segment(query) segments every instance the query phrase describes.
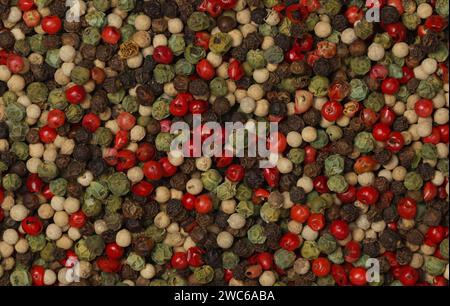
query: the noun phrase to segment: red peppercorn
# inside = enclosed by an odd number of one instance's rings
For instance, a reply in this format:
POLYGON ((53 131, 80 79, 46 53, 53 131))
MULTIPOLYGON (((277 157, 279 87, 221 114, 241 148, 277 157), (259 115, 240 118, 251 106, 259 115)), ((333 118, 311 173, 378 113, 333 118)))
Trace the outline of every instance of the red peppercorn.
POLYGON ((363 11, 358 7, 354 5, 350 5, 345 12, 345 16, 350 24, 352 24, 352 25, 357 21, 362 19, 364 15, 363 11))
POLYGON ((445 20, 442 16, 436 15, 432 15, 428 17, 425 22, 425 26, 426 28, 436 32, 442 32, 447 26, 447 20, 445 20))
POLYGON ((230 79, 236 81, 241 79, 245 74, 244 70, 238 60, 232 59, 229 64, 227 72, 230 79))
POLYGON ((399 152, 403 147, 405 142, 403 136, 400 132, 392 132, 386 142, 386 148, 391 151, 394 152, 399 152))
POLYGON ((51 16, 47 16, 42 19, 41 24, 42 30, 48 34, 52 34, 52 35, 57 33, 61 30, 62 26, 62 24, 61 20, 58 16, 52 15, 51 16))
POLYGON ((80 85, 73 85, 65 91, 66 98, 70 104, 79 104, 85 99, 86 95, 86 93, 84 87, 80 85))
POLYGON ((108 243, 105 247, 105 253, 109 258, 114 259, 119 259, 123 256, 124 252, 124 248, 123 248, 116 243, 117 242, 111 242, 113 243, 108 243))
POLYGON ((414 109, 416 113, 419 117, 430 117, 433 112, 434 107, 433 104, 432 100, 422 98, 417 101, 414 106, 414 109))
POLYGON ((34 9, 34 0, 19 0, 17 4, 17 5, 22 12, 23 10, 23 12, 31 10, 33 7, 34 9))
POLYGON ((38 217, 34 216, 29 216, 22 220, 21 225, 24 232, 32 236, 36 236, 40 234, 42 230, 43 226, 42 222, 41 221, 38 217))
POLYGON ((82 210, 79 210, 79 211, 72 213, 69 217, 69 225, 72 227, 77 228, 81 228, 86 224, 87 218, 87 217, 82 210))
POLYGON ((407 66, 403 66, 402 69, 403 76, 399 80, 399 81, 401 84, 405 84, 409 82, 408 81, 415 77, 413 70, 411 69, 407 66))
POLYGON ((374 64, 376 65, 372 66, 369 74, 370 78, 378 80, 383 80, 388 76, 389 72, 386 66, 379 64, 374 64))
POLYGON ((207 80, 211 80, 215 75, 215 70, 212 64, 206 59, 203 59, 199 61, 196 66, 196 71, 197 73, 202 79, 207 80))
POLYGON ((432 243, 433 244, 437 244, 441 243, 443 239, 447 236, 448 236, 448 229, 444 228, 444 226, 440 225, 436 226, 430 226, 428 229, 426 235, 425 233, 425 237, 427 241, 432 243), (447 234, 446 232, 447 230, 447 234))
POLYGON ((189 104, 189 111, 193 114, 201 114, 205 112, 209 109, 209 102, 208 102, 204 100, 191 100, 189 104))
POLYGON ((195 209, 195 207, 196 197, 193 195, 189 193, 184 193, 181 200, 183 205, 185 209, 190 210, 188 211, 195 209))
POLYGON ((290 218, 300 223, 303 223, 307 221, 310 215, 309 208, 305 205, 295 204, 297 205, 292 206, 290 212, 290 218))
POLYGON ((379 113, 380 117, 380 123, 387 124, 385 125, 392 126, 396 118, 396 114, 395 113, 390 107, 386 106, 384 106, 380 111, 379 113))
POLYGON ((327 193, 330 191, 327 185, 328 178, 325 176, 319 176, 313 179, 313 185, 315 190, 320 193, 327 193))
POLYGON ((353 167, 356 173, 360 174, 368 172, 372 172, 376 168, 377 164, 376 160, 371 155, 368 155, 364 156, 360 156, 356 161, 353 167))
POLYGON ((7 57, 7 63, 6 63, 9 70, 14 74, 20 73, 25 68, 25 64, 23 59, 22 56, 12 53, 7 57))
POLYGON ((397 42, 405 41, 407 31, 405 27, 401 22, 396 22, 398 23, 393 23, 385 25, 385 29, 389 36, 391 36, 394 41, 397 42))
MULTIPOLYGON (((129 150, 122 150, 117 153, 117 161, 116 170, 120 172, 127 170, 135 166, 136 162, 136 158, 135 153, 129 150)), ((145 175, 145 170, 144 173, 145 175)))
POLYGON ((206 50, 210 49, 209 48, 209 44, 210 34, 207 32, 196 32, 195 35, 195 39, 194 44, 203 48, 206 50))
POLYGON ((337 197, 344 203, 351 203, 355 201, 356 199, 356 187, 350 185, 346 191, 342 193, 337 194, 337 197))
POLYGON ((340 265, 336 264, 333 264, 331 268, 331 274, 333 278, 338 286, 344 286, 348 285, 348 278, 344 268, 340 265))
MULTIPOLYGON (((5 214, 4 215, 4 211, 0 206, 0 222, 2 222, 4 218, 5 214)), ((0 203, 2 202, 1 200, 0 203)))
POLYGON ((298 235, 295 234, 290 232, 288 232, 282 236, 279 243, 280 247, 289 251, 293 251, 299 247, 301 242, 301 241, 298 235))
POLYGON ((144 174, 148 179, 156 181, 161 179, 163 175, 163 170, 161 165, 158 161, 150 160, 143 165, 143 170, 144 174))
POLYGON ((159 162, 161 165, 163 172, 163 177, 170 177, 174 175, 177 171, 177 167, 171 164, 168 158, 166 157, 162 157, 159 161, 159 162))
POLYGON ((449 137, 450 139, 449 130, 450 126, 446 124, 442 125, 436 127, 439 129, 440 137, 440 141, 444 143, 449 143, 449 137))
POLYGON ((96 114, 92 113, 87 113, 83 118, 82 122, 82 126, 90 132, 93 133, 99 128, 101 124, 101 120, 100 119, 96 114))
POLYGON ((263 176, 265 180, 270 187, 275 187, 278 185, 280 177, 280 173, 278 169, 275 167, 271 168, 267 168, 263 169, 263 176))
POLYGON ((277 133, 270 133, 269 137, 268 138, 268 149, 272 152, 277 153, 281 153, 285 151, 287 147, 287 142, 286 137, 283 133, 279 132, 275 132, 277 133))
POLYGON ((350 281, 353 285, 360 286, 366 285, 367 281, 366 276, 366 271, 364 268, 360 267, 355 267, 350 270, 349 277, 350 281))
POLYGON ((42 194, 47 200, 51 200, 52 199, 54 195, 50 190, 50 189, 48 184, 44 186, 42 190, 42 194))
POLYGON ((33 286, 43 286, 45 285, 44 280, 45 273, 45 269, 43 266, 37 265, 33 265, 31 268, 30 272, 33 286))
POLYGON ((262 252, 257 255, 257 260, 258 264, 262 267, 263 270, 271 270, 273 266, 273 256, 271 253, 267 252, 262 252))
POLYGON ((429 181, 425 183, 423 189, 423 200, 426 202, 428 202, 434 199, 438 194, 438 188, 431 182, 429 181))
POLYGON ((344 251, 344 257, 345 261, 349 263, 353 263, 357 261, 360 258, 361 254, 361 247, 359 243, 355 241, 351 240, 353 241, 349 241, 345 246, 344 251))
POLYGON ((237 182, 241 181, 244 177, 245 173, 244 167, 238 164, 231 164, 227 169, 225 173, 227 179, 233 182, 237 182))
POLYGON ((41 141, 46 144, 53 143, 57 136, 58 135, 56 130, 47 125, 42 127, 39 130, 39 136, 41 141))
POLYGON ((397 209, 398 213, 401 218, 410 220, 415 218, 417 210, 417 205, 415 200, 409 197, 405 197, 401 199, 400 199, 398 203, 397 204, 397 209))
POLYGON ((371 127, 377 122, 379 118, 379 114, 378 114, 373 110, 369 108, 363 108, 361 114, 361 118, 363 122, 367 127, 371 127))
POLYGON ((191 93, 178 93, 176 97, 171 101, 169 108, 170 113, 174 116, 181 117, 185 115, 186 115, 189 110, 189 106, 190 102, 194 99, 191 93))
POLYGON ((154 186, 150 183, 146 181, 143 180, 137 183, 132 186, 132 193, 138 196, 145 197, 149 196, 152 193, 154 186))
POLYGON ((187 259, 189 266, 194 267, 198 267, 202 265, 203 265, 203 261, 202 256, 205 252, 201 249, 199 247, 195 246, 196 247, 190 247, 187 251, 187 259))
POLYGON ((318 277, 322 277, 326 276, 330 273, 331 269, 331 264, 329 260, 327 258, 323 257, 319 257, 319 258, 313 260, 311 267, 312 272, 318 277))
POLYGON ((114 45, 118 43, 121 37, 121 35, 120 30, 113 26, 105 26, 102 31, 101 37, 104 42, 109 44, 114 45))
POLYGON ((112 273, 120 271, 121 267, 121 263, 119 260, 106 257, 101 257, 96 260, 96 264, 101 271, 108 273, 112 273))
MULTIPOLYGON (((33 193, 38 192, 40 192, 44 184, 42 180, 38 175, 38 174, 33 173, 29 175, 26 182, 26 186, 29 192, 33 193)), ((1 203, 3 199, 1 196, 0 199, 0 203, 1 203)))
POLYGON ((158 63, 165 64, 169 64, 173 62, 174 56, 173 52, 169 47, 161 45, 162 46, 158 46, 155 48, 152 56, 154 60, 158 63))
POLYGON ((186 253, 182 252, 175 252, 172 256, 171 261, 171 265, 173 268, 178 270, 182 270, 186 269, 189 265, 186 253))
POLYGON ((233 9, 237 3, 237 0, 217 0, 218 4, 225 10, 233 9))
POLYGON ((127 112, 121 112, 118 116, 116 120, 119 127, 123 130, 130 130, 135 126, 136 122, 136 118, 131 113, 127 112))
POLYGON ((47 119, 47 125, 51 128, 57 129, 63 125, 64 125, 65 121, 65 113, 62 111, 58 109, 54 109, 50 111, 49 111, 47 119))
POLYGON ((140 143, 136 152, 136 156, 140 162, 145 162, 153 158, 154 158, 156 152, 154 151, 156 150, 154 146, 152 144, 148 143, 140 143))
POLYGON ((206 214, 210 212, 213 208, 213 203, 211 197, 206 194, 202 194, 204 195, 199 195, 196 199, 195 204, 195 208, 198 213, 202 214, 206 214))
POLYGON ((327 101, 322 107, 321 112, 322 116, 328 121, 334 122, 335 121, 341 117, 343 112, 343 107, 339 102, 335 101, 327 101))
POLYGON ((324 215, 319 213, 312 213, 309 217, 307 223, 307 224, 311 229, 315 231, 319 231, 324 228, 325 224, 326 224, 324 215))
POLYGON ((317 155, 317 150, 312 147, 313 146, 307 145, 309 146, 306 146, 304 150, 305 150, 305 158, 304 160, 306 164, 312 163, 316 161, 317 155))
POLYGON ((356 196, 358 201, 364 204, 369 205, 374 205, 378 200, 379 196, 379 192, 375 187, 369 186, 363 186, 358 189, 356 196))
POLYGON ((128 143, 129 142, 128 131, 122 130, 121 130, 116 133, 114 141, 114 148, 118 150, 119 150, 125 147, 128 143))
POLYGON ((385 124, 381 123, 377 123, 373 128, 372 134, 375 140, 380 141, 384 141, 388 140, 391 130, 389 126, 385 124))
POLYGON ((330 226, 330 232, 335 238, 339 240, 343 240, 349 236, 350 230, 348 224, 348 223, 343 220, 336 220, 332 222, 330 226))
POLYGON ((415 269, 410 266, 401 266, 399 270, 399 274, 398 278, 403 285, 407 286, 411 286, 416 284, 419 278, 419 273, 415 269))

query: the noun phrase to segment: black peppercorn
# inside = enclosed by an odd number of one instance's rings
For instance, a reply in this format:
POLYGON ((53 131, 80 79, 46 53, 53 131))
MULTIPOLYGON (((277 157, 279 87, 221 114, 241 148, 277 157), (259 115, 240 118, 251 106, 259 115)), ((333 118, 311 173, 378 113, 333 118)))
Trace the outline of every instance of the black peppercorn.
POLYGON ((235 27, 236 29, 237 24, 236 20, 230 16, 220 16, 217 20, 217 25, 221 32, 222 32, 226 33, 232 31, 235 27))
POLYGON ((395 23, 399 20, 400 16, 399 12, 398 11, 395 7, 387 5, 381 8, 380 16, 380 19, 384 22, 382 23, 388 24, 395 23))

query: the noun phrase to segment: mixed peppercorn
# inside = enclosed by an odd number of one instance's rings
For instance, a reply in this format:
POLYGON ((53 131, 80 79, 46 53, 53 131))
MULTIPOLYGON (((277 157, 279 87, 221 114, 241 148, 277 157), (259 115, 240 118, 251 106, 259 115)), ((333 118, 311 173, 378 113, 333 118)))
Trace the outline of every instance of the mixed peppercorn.
MULTIPOLYGON (((63 0, 0 0, 0 285, 340 285, 447 285, 449 276, 449 167, 448 0, 377 0, 367 4, 362 0, 107 0, 73 1, 72 8, 63 0), (270 142, 270 150, 279 156, 276 167, 259 169, 259 157, 184 157, 169 147, 175 136, 169 130, 173 123, 183 121, 192 127, 194 114, 202 114, 202 122, 240 122, 251 128, 256 122, 278 122, 277 143, 270 142), (378 261, 380 279, 366 278, 371 259, 378 261), (380 16, 379 22, 370 17, 370 8, 380 16)), ((193 131, 206 140, 212 132, 202 129, 193 131)))

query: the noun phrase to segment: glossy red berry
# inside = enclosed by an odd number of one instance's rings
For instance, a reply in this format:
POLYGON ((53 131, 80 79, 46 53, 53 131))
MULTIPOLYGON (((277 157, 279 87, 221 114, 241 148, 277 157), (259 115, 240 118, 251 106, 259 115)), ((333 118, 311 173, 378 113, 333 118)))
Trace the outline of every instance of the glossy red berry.
POLYGON ((300 223, 305 223, 308 219, 310 215, 310 213, 309 208, 305 205, 297 204, 293 206, 292 206, 290 211, 290 215, 291 219, 300 223))
POLYGON ((126 131, 130 130, 135 126, 136 122, 136 117, 131 114, 132 113, 126 112, 121 112, 118 116, 116 120, 118 125, 122 130, 126 130, 126 131))
POLYGON ((20 73, 25 68, 25 64, 22 56, 12 53, 7 57, 7 66, 10 71, 14 74, 20 73))
POLYGON ((52 128, 47 125, 42 127, 39 130, 39 136, 41 141, 46 144, 53 143, 56 138, 58 134, 57 133, 56 129, 52 128))
POLYGON ((401 218, 410 220, 415 218, 417 210, 417 205, 415 200, 409 197, 405 197, 405 198, 400 199, 398 203, 397 204, 397 211, 399 215, 401 218))
POLYGON ((343 108, 342 104, 336 101, 327 101, 322 107, 321 112, 322 116, 328 121, 334 122, 335 121, 341 117, 343 112, 343 108))
POLYGON ((114 259, 119 259, 123 257, 124 253, 124 248, 120 246, 115 242, 111 242, 113 243, 108 243, 105 247, 105 253, 109 258, 114 259))
POLYGON ((173 52, 169 47, 161 45, 162 46, 158 46, 155 48, 152 56, 154 60, 158 63, 165 64, 169 64, 173 62, 174 56, 173 52))
POLYGON ((373 127, 372 134, 375 140, 380 141, 385 141, 388 139, 391 132, 391 130, 389 126, 385 124, 381 123, 378 123, 373 127))
POLYGON ((82 210, 79 210, 79 211, 72 213, 69 217, 69 225, 72 227, 77 228, 81 228, 85 225, 87 221, 87 217, 82 210))
POLYGON ((62 26, 62 24, 61 20, 58 16, 52 15, 51 16, 47 16, 42 19, 41 24, 42 30, 48 34, 52 34, 52 35, 57 33, 61 30, 62 26))
POLYGON ((375 187, 369 186, 363 186, 358 189, 356 196, 358 201, 364 204, 369 205, 374 205, 378 200, 379 196, 379 192, 375 187))
POLYGON ((197 73, 202 79, 207 80, 211 80, 215 75, 215 70, 212 64, 206 59, 202 59, 197 63, 196 68, 197 73))
POLYGON ((348 223, 343 220, 336 220, 332 222, 330 226, 330 232, 335 238, 339 240, 343 240, 348 237, 348 236, 350 232, 350 227, 349 229, 348 223))
POLYGON ((431 116, 434 108, 432 100, 422 98, 417 101, 414 106, 414 109, 416 113, 419 117, 423 117, 423 118, 431 116))
POLYGON ((331 271, 331 264, 329 260, 327 258, 323 257, 319 257, 319 258, 313 260, 311 267, 312 272, 318 277, 324 277, 328 275, 331 271))
POLYGON ((419 279, 419 274, 416 269, 415 269, 410 266, 401 266, 399 270, 399 274, 398 278, 403 285, 406 286, 411 286, 416 284, 419 279))
POLYGON ((113 26, 105 26, 102 31, 101 37, 104 42, 109 44, 114 45, 118 43, 121 37, 121 35, 120 30, 113 26))
POLYGON ((33 267, 32 265, 30 272, 33 286, 43 286, 45 285, 44 280, 45 273, 45 269, 43 266, 39 265, 34 265, 33 267))
POLYGON ((206 214, 210 212, 213 208, 213 204, 212 200, 209 195, 204 194, 203 195, 199 195, 196 199, 195 204, 195 208, 198 213, 202 214, 206 214))
POLYGON ((79 104, 84 100, 86 96, 86 92, 83 86, 79 85, 73 85, 65 91, 66 98, 70 104, 79 104))
POLYGON ((43 225, 41 221, 38 217, 34 216, 29 216, 22 220, 21 225, 25 233, 31 236, 36 236, 40 234, 43 228, 43 225))
POLYGON ((244 167, 238 164, 231 164, 227 169, 225 173, 227 179, 233 182, 237 182, 241 181, 244 177, 245 173, 244 167))
POLYGON ((397 79, 388 77, 390 78, 383 79, 381 86, 381 89, 384 94, 393 95, 397 93, 399 89, 400 85, 399 81, 397 79))
POLYGON ((143 171, 146 178, 156 181, 161 179, 163 175, 163 171, 162 167, 160 163, 156 161, 151 160, 147 162, 146 162, 143 167, 143 171))
POLYGON ((138 196, 143 197, 148 197, 152 192, 154 188, 153 184, 144 180, 141 181, 137 183, 132 186, 132 193, 138 196))
POLYGON ((301 242, 301 241, 298 235, 294 234, 295 233, 287 232, 289 233, 284 234, 280 240, 280 247, 289 251, 293 251, 299 247, 301 242))
POLYGON ((273 256, 271 253, 267 252, 261 252, 263 253, 259 253, 256 258, 258 264, 261 266, 263 270, 268 270, 272 269, 273 265, 273 256))
POLYGON ((101 124, 101 120, 100 119, 96 114, 92 113, 88 113, 83 117, 82 124, 83 127, 90 132, 93 133, 99 128, 101 124))
POLYGON ((187 254, 183 252, 175 252, 172 256, 170 263, 173 268, 178 270, 182 270, 186 269, 189 265, 187 258, 187 254))
POLYGON ((396 132, 391 132, 386 142, 386 148, 391 151, 394 152, 398 152, 404 147, 405 141, 402 134, 400 132, 394 131, 396 132))
POLYGON ((312 213, 309 217, 307 223, 307 224, 311 229, 315 231, 319 231, 324 228, 326 223, 324 215, 319 213, 312 213))
POLYGON ((356 286, 363 286, 367 284, 366 274, 366 270, 364 268, 360 267, 354 267, 356 268, 352 268, 349 273, 349 279, 351 283, 352 284, 356 286))
POLYGON ((54 109, 48 112, 47 121, 47 125, 51 128, 57 129, 63 125, 64 125, 65 121, 65 113, 62 111, 58 109, 54 109))

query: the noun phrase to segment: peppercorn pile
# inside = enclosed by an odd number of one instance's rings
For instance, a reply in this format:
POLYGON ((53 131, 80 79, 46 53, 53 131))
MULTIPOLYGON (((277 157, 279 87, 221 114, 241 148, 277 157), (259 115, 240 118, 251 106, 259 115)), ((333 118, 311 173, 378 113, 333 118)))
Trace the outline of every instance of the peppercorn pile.
MULTIPOLYGON (((448 0, 380 0, 367 6, 364 0, 94 0, 84 1, 48 0, 0 0, 0 285, 265 285, 448 285, 449 273, 449 157, 448 0), (203 122, 240 122, 249 127, 257 122, 278 122, 278 141, 269 149, 280 156, 275 168, 259 168, 260 157, 184 157, 171 149, 171 124, 182 121, 193 127, 193 114, 201 114, 203 122)), ((205 130, 195 130, 204 140, 211 134, 205 130)))

